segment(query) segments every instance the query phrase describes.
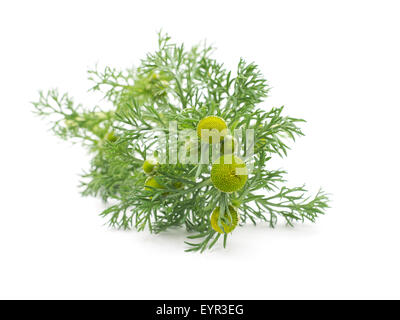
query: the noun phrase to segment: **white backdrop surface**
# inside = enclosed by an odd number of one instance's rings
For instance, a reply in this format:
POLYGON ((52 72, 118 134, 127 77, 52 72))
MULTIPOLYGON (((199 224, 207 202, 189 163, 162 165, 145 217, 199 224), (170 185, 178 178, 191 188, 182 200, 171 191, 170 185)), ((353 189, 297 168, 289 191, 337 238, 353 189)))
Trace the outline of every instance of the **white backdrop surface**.
POLYGON ((0 298, 40 298, 207 299, 354 298, 400 298, 400 267, 399 150, 400 82, 399 1, 77 1, 40 1, 1 1, 0 7, 0 95, 2 108, 0 131, 1 142, 0 209, 0 298), (34 116, 29 102, 37 98, 37 90, 55 87, 68 91, 79 101, 88 103, 86 69, 95 64, 130 67, 156 46, 156 32, 161 28, 178 41, 191 45, 205 39, 217 46, 216 57, 226 63, 227 67, 234 67, 240 57, 257 63, 273 88, 264 107, 285 105, 287 114, 308 119, 304 129, 306 135, 295 143, 287 159, 275 161, 289 171, 288 182, 292 186, 304 183, 315 192, 321 186, 332 195, 331 209, 317 223, 271 229, 262 224, 256 227, 249 225, 234 232, 226 250, 219 247, 202 255, 184 253, 185 233, 179 230, 159 235, 110 230, 98 215, 104 206, 100 200, 81 197, 78 192, 79 173, 88 166, 89 157, 83 149, 59 140, 46 131, 46 123, 34 116))

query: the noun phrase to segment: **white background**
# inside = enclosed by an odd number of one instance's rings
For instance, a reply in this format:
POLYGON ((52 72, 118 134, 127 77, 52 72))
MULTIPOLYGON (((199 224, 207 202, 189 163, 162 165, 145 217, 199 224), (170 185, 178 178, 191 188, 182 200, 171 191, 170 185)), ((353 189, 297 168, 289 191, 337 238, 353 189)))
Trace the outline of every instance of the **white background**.
POLYGON ((0 101, 1 105, 0 244, 0 298, 132 298, 139 299, 220 298, 235 299, 320 298, 400 298, 399 136, 400 96, 400 9, 398 1, 86 1, 0 1, 0 101), (156 46, 156 33, 161 27, 177 41, 190 45, 206 39, 218 47, 216 57, 233 68, 241 56, 250 61, 256 61, 273 88, 264 107, 285 105, 287 114, 309 120, 304 129, 306 135, 294 144, 288 158, 276 162, 289 171, 289 185, 306 184, 314 192, 321 186, 332 195, 332 209, 315 224, 300 225, 293 229, 281 225, 273 230, 264 225, 243 227, 234 232, 225 251, 220 247, 201 255, 184 253, 185 232, 179 231, 158 235, 110 230, 98 215, 104 206, 100 200, 80 197, 77 187, 81 170, 88 167, 89 157, 82 148, 59 140, 48 132, 46 123, 32 115, 30 101, 37 99, 37 90, 55 87, 68 91, 79 101, 87 101, 86 69, 96 63, 124 68, 130 67, 156 46))

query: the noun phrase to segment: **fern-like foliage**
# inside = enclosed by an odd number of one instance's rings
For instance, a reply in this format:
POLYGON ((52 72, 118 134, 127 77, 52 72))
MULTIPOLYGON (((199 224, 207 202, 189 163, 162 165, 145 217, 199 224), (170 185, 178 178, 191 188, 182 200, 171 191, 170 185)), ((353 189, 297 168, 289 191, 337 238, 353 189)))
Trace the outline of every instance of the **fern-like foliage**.
POLYGON ((200 45, 187 49, 182 45, 174 44, 168 35, 159 33, 158 50, 147 55, 136 69, 118 70, 108 67, 102 70, 97 67, 89 71, 89 78, 93 83, 91 91, 102 92, 105 99, 114 106, 112 110, 103 110, 99 107, 87 108, 76 104, 68 94, 61 94, 56 90, 40 92, 38 101, 34 102, 35 112, 50 121, 52 131, 61 138, 83 143, 93 154, 90 170, 82 174, 82 194, 100 197, 113 203, 101 213, 113 227, 126 229, 149 230, 156 233, 175 227, 184 227, 191 233, 188 237, 188 251, 202 251, 212 247, 221 239, 225 247, 228 234, 220 234, 211 227, 210 220, 211 213, 219 205, 223 214, 230 205, 237 208, 241 226, 249 221, 255 224, 259 221, 265 221, 274 228, 280 216, 289 225, 307 220, 312 222, 328 208, 328 197, 322 190, 311 198, 304 186, 290 188, 284 185, 286 171, 271 169, 267 162, 274 156, 285 157, 289 149, 288 143, 303 135, 299 126, 304 120, 285 116, 283 107, 266 108, 263 104, 269 92, 268 84, 255 64, 240 60, 235 71, 229 71, 212 57, 213 47, 206 45, 200 45), (179 163, 158 165, 155 177, 161 188, 145 188, 147 176, 142 169, 143 162, 150 156, 157 156, 157 134, 169 134, 168 129, 171 122, 176 122, 179 130, 191 129, 195 131, 199 121, 210 114, 225 119, 229 129, 253 130, 255 138, 254 153, 248 161, 252 162, 254 168, 243 188, 233 193, 223 193, 214 187, 210 178, 210 165, 179 163))

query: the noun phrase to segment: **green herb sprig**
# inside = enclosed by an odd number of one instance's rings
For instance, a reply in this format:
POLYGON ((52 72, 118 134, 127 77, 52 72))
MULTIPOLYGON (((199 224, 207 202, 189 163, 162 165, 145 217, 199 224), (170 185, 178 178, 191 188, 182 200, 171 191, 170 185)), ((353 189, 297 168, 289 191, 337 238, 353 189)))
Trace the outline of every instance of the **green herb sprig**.
POLYGON ((268 162, 274 155, 285 157, 289 149, 288 143, 303 134, 299 126, 304 120, 285 116, 283 106, 267 110, 260 106, 269 93, 269 86, 256 65, 240 60, 234 72, 226 70, 223 65, 212 58, 213 47, 204 44, 195 46, 187 50, 184 46, 173 43, 168 35, 159 33, 157 51, 147 54, 137 69, 121 71, 108 67, 100 71, 96 68, 88 72, 93 85, 89 91, 102 93, 106 101, 111 102, 113 109, 108 111, 98 106, 87 108, 75 103, 68 94, 60 94, 58 90, 40 92, 38 101, 33 103, 36 114, 50 120, 52 132, 63 139, 79 142, 89 149, 93 156, 89 171, 82 173, 82 194, 86 196, 98 196, 112 204, 101 213, 112 227, 126 229, 135 228, 140 231, 147 229, 157 234, 173 227, 185 227, 188 232, 187 251, 202 251, 212 248, 220 239, 226 247, 228 233, 219 232, 233 221, 232 215, 237 213, 240 226, 249 221, 255 224, 259 221, 266 221, 272 228, 276 225, 280 216, 290 226, 307 220, 313 222, 328 209, 328 196, 321 190, 311 198, 304 186, 291 188, 284 186, 286 171, 272 169, 268 162), (255 135, 254 154, 247 161, 251 161, 254 167, 243 188, 231 193, 220 192, 213 184, 210 177, 211 165, 183 163, 154 165, 152 185, 148 183, 149 176, 142 169, 144 161, 150 157, 157 157, 155 128, 168 135, 168 126, 172 121, 176 122, 179 130, 191 129, 195 130, 200 120, 212 115, 222 118, 230 129, 253 130, 255 135), (209 222, 215 207, 219 207, 218 223, 220 228, 216 231, 209 222))

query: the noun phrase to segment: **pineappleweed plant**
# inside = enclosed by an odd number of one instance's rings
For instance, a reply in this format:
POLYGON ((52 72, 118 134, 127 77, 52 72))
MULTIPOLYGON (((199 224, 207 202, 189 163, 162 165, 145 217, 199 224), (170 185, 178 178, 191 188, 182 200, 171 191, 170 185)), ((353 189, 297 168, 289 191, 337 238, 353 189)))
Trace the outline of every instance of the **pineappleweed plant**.
POLYGON ((254 63, 247 63, 241 58, 234 72, 226 70, 221 63, 212 58, 213 47, 203 44, 187 49, 182 45, 174 44, 168 35, 159 33, 157 51, 146 55, 137 68, 124 70, 107 67, 103 70, 96 68, 87 72, 93 84, 89 91, 102 93, 104 97, 100 104, 111 104, 113 108, 97 106, 90 108, 77 104, 67 93, 61 94, 55 89, 39 93, 38 101, 33 103, 37 114, 48 119, 55 134, 63 139, 83 144, 92 154, 90 169, 82 174, 81 190, 84 196, 98 196, 110 204, 101 214, 114 228, 146 230, 157 234, 171 228, 184 226, 188 232, 187 251, 203 251, 212 247, 221 239, 225 248, 228 237, 238 225, 263 221, 274 227, 280 217, 290 226, 307 220, 312 222, 328 208, 328 196, 322 191, 311 197, 304 186, 294 187, 284 186, 286 171, 270 168, 269 161, 273 156, 284 157, 289 149, 288 142, 303 134, 299 126, 305 120, 284 116, 283 107, 266 108, 262 105, 269 92, 269 86, 254 63), (221 153, 217 158, 213 152, 209 153, 209 163, 198 161, 168 161, 168 151, 161 162, 159 137, 168 137, 163 148, 168 148, 168 138, 172 137, 169 127, 171 123, 176 123, 178 131, 191 130, 198 135, 177 142, 179 150, 195 151, 194 155, 201 155, 204 149, 219 147, 221 153), (244 133, 250 129, 253 134, 252 153, 247 152, 250 146, 232 133, 244 133), (210 130, 210 135, 202 137, 202 130, 210 130), (242 168, 241 174, 235 171, 242 168))

